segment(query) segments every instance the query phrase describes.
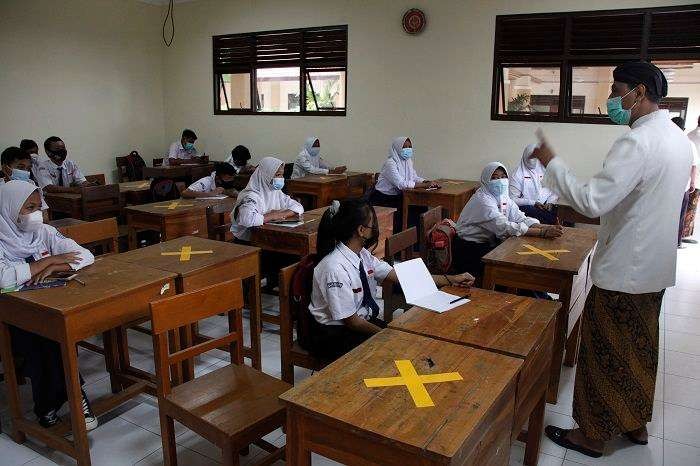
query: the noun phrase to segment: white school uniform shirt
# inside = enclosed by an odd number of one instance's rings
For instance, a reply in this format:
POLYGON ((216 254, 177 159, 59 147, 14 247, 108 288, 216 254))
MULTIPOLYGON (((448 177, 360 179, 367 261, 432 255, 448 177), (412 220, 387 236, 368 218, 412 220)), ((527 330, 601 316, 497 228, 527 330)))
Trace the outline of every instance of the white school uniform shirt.
MULTIPOLYGON (((698 150, 692 140, 690 142, 690 146, 692 153, 692 163, 691 167, 696 167, 699 165, 700 161, 700 157, 698 153, 698 150)), ((686 186, 686 191, 688 191, 690 187, 692 179, 691 181, 690 177, 686 186)))
POLYGON ((79 263, 70 265, 74 271, 94 263, 94 256, 86 249, 80 246, 72 240, 65 237, 52 226, 43 224, 37 232, 25 232, 20 230, 17 224, 20 210, 27 198, 38 189, 35 185, 22 181, 12 180, 0 186, 0 289, 10 289, 23 284, 31 279, 30 265, 26 262, 26 258, 33 257, 35 261, 54 255, 70 252, 79 252, 79 263))
POLYGON ((523 236, 532 225, 539 223, 537 219, 527 217, 512 200, 507 194, 499 197, 494 196, 486 187, 496 169, 501 168, 507 173, 505 166, 498 162, 492 162, 487 165, 482 172, 481 179, 481 186, 470 199, 462 210, 456 226, 458 236, 463 240, 478 243, 486 243, 494 245, 500 241, 512 236, 523 236))
POLYGON ((380 172, 375 189, 386 195, 399 195, 405 189, 411 189, 415 187, 416 183, 420 183, 425 180, 417 174, 414 168, 412 159, 403 159, 400 154, 407 137, 399 137, 393 139, 389 152, 388 157, 384 163, 380 172))
MULTIPOLYGON (((169 148, 168 154, 168 158, 176 159, 189 160, 193 158, 198 156, 198 153, 196 147, 192 149, 188 150, 183 147, 181 141, 179 140, 172 143, 169 148)), ((164 160, 164 164, 168 165, 167 164, 168 160, 164 160)))
POLYGON ((328 174, 329 172, 329 167, 320 155, 314 156, 310 155, 310 149, 318 138, 314 137, 309 137, 306 140, 294 163, 293 170, 291 177, 293 179, 309 175, 328 174))
POLYGON ((237 200, 231 215, 232 222, 231 231, 236 238, 246 241, 250 240, 250 228, 263 225, 264 221, 264 215, 273 210, 290 210, 302 215, 304 211, 303 206, 281 191, 273 189, 271 185, 273 177, 284 161, 271 157, 264 157, 253 173, 245 189, 238 194, 237 200))
POLYGON ((59 186, 59 167, 63 168, 62 169, 63 187, 69 187, 75 184, 80 184, 87 181, 84 175, 76 163, 71 159, 65 159, 60 167, 57 165, 48 158, 39 161, 34 169, 34 176, 40 188, 44 188, 49 185, 59 186))
POLYGON ((187 189, 191 191, 198 192, 211 192, 215 190, 216 186, 215 180, 216 172, 214 171, 208 176, 202 178, 191 184, 187 189))
POLYGON ((355 253, 343 243, 339 243, 333 251, 321 260, 314 270, 311 300, 309 307, 310 312, 320 324, 329 325, 343 325, 342 320, 356 314, 368 320, 371 316, 371 310, 362 306, 363 292, 359 269, 361 260, 367 276, 371 295, 376 296, 377 283, 381 283, 393 269, 389 264, 375 257, 365 248, 361 249, 359 255, 355 253))
POLYGON ((586 182, 579 182, 560 156, 548 164, 544 182, 563 200, 578 212, 591 218, 600 217, 601 226, 598 236, 598 243, 592 262, 591 278, 594 284, 603 289, 633 294, 658 292, 675 284, 678 225, 681 205, 692 162, 692 154, 686 136, 670 119, 668 111, 659 110, 639 118, 631 126, 631 130, 616 140, 607 155, 601 171, 586 182))
POLYGON ((513 173, 509 178, 509 190, 510 196, 518 206, 532 206, 538 203, 544 204, 557 202, 557 198, 552 191, 541 184, 544 177, 545 169, 539 160, 530 158, 537 145, 531 144, 525 147, 520 163, 513 173))

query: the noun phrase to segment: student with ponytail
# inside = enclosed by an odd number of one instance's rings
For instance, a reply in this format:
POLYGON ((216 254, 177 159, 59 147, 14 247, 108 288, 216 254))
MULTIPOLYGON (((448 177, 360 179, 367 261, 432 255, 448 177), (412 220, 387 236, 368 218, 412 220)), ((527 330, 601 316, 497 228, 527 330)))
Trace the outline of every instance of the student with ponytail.
MULTIPOLYGON (((398 282, 397 275, 390 265, 372 255, 371 250, 377 245, 379 234, 376 215, 372 206, 361 200, 350 200, 341 202, 335 201, 324 213, 319 226, 317 244, 318 265, 314 269, 311 301, 309 309, 316 322, 311 340, 312 351, 316 356, 326 359, 336 359, 354 348, 387 325, 379 318, 379 307, 375 299, 377 284, 387 280, 398 282)), ((432 276, 438 286, 457 285, 468 287, 473 284, 474 278, 468 274, 453 276, 432 276)))

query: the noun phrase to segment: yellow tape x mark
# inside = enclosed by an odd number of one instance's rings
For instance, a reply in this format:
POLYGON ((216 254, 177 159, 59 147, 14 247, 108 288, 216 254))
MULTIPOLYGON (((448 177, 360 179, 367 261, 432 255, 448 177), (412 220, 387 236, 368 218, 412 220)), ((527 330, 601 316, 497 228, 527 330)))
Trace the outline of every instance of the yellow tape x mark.
POLYGON ((212 254, 213 252, 212 250, 200 251, 192 251, 192 246, 183 246, 180 251, 176 252, 162 252, 161 255, 164 256, 180 256, 179 260, 183 262, 186 261, 190 261, 191 255, 204 254, 212 254))
POLYGON ((193 206, 193 204, 181 204, 180 201, 174 201, 169 204, 161 205, 157 205, 154 207, 159 208, 166 208, 169 210, 173 210, 177 208, 178 207, 186 207, 193 206))
POLYGON ((517 254, 522 255, 541 255, 545 257, 551 261, 558 261, 559 259, 552 254, 559 253, 567 253, 571 251, 563 249, 547 250, 543 250, 529 244, 522 245, 530 251, 526 252, 517 252, 517 254))

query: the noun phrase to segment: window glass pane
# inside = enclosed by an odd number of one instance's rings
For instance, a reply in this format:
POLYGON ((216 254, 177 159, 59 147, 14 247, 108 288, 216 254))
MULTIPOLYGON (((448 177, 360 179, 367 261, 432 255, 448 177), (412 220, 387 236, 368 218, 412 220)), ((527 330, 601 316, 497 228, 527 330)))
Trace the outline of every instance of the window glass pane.
POLYGON ((309 71, 306 81, 306 111, 324 111, 344 110, 345 108, 346 71, 309 71))
POLYGON ((222 80, 219 91, 219 110, 248 109, 252 108, 250 100, 251 95, 250 88, 250 73, 238 73, 234 74, 222 74, 222 80))
POLYGON ((612 73, 615 67, 613 66, 574 66, 572 69, 572 96, 571 115, 607 115, 607 109, 606 102, 609 96, 613 80, 612 73))
POLYGON ((503 67, 501 88, 499 92, 499 114, 557 114, 559 106, 560 69, 556 67, 503 67))
POLYGON ((299 82, 300 76, 300 70, 297 66, 288 68, 278 68, 256 69, 256 85, 257 95, 256 110, 263 112, 300 112, 300 86, 299 82))
POLYGON ((660 107, 668 110, 672 117, 680 116, 686 120, 686 130, 694 129, 700 115, 700 61, 696 60, 692 61, 686 61, 677 60, 673 61, 664 61, 654 62, 662 71, 666 77, 668 82, 668 96, 662 100, 660 107))

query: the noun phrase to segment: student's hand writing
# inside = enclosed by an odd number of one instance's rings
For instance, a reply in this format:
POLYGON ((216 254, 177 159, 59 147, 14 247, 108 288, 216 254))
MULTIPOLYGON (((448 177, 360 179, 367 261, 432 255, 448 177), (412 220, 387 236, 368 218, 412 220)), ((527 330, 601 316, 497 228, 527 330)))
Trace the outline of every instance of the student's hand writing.
POLYGON ((80 263, 80 254, 77 252, 69 252, 67 253, 50 256, 51 266, 56 265, 67 265, 76 264, 80 263))
POLYGON ((345 166, 337 166, 339 167, 332 168, 329 172, 329 173, 334 174, 340 174, 344 173, 347 169, 347 167, 345 166))
POLYGON ((214 191, 212 192, 216 195, 219 195, 224 193, 225 191, 226 190, 222 187, 216 187, 214 191))
POLYGON ((475 281, 475 277, 468 273, 464 273, 457 275, 451 275, 447 277, 451 283, 449 283, 453 286, 465 288, 469 288, 473 285, 475 281))
POLYGON ((561 237, 563 234, 563 227, 560 225, 547 225, 542 227, 544 232, 544 237, 547 238, 554 238, 561 237))
POLYGON ((44 281, 51 275, 56 272, 60 271, 64 271, 66 268, 66 264, 52 264, 43 270, 33 277, 30 283, 32 284, 36 284, 40 283, 44 281))

